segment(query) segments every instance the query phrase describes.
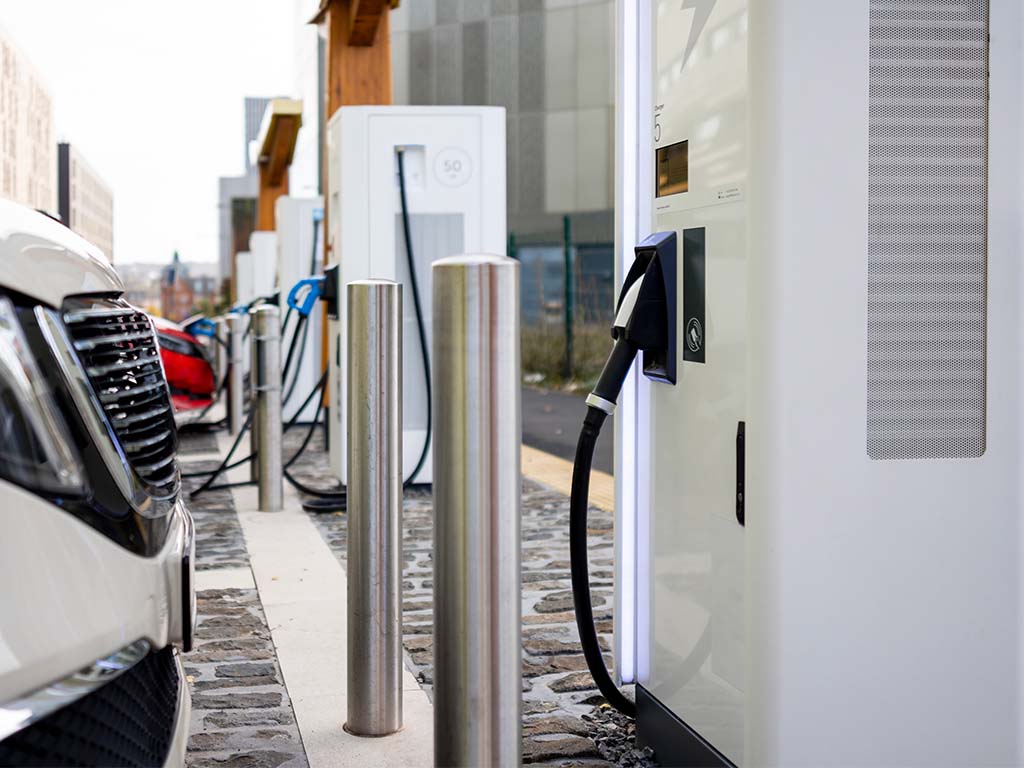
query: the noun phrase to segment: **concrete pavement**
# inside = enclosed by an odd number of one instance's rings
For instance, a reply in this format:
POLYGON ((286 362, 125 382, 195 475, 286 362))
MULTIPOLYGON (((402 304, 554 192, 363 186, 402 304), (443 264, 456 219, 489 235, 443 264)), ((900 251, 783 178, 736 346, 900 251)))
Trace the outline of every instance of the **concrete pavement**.
MULTIPOLYGON (((586 408, 584 401, 586 393, 569 393, 556 390, 547 390, 524 386, 522 390, 522 417, 523 443, 527 445, 571 462, 575 455, 576 445, 586 408)), ((609 474, 613 474, 613 429, 610 420, 602 432, 597 445, 593 465, 595 469, 609 474)))

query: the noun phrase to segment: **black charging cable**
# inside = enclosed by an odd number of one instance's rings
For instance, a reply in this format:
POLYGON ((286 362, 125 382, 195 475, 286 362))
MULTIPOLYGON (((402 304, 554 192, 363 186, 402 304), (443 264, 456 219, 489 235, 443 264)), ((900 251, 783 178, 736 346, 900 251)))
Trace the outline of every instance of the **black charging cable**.
POLYGON ((664 275, 659 260, 654 256, 641 263, 639 258, 631 270, 620 294, 612 334, 614 345, 595 387, 586 400, 588 406, 576 450, 570 494, 569 527, 570 565, 573 599, 580 641, 589 670, 601 693, 610 704, 625 715, 635 719, 637 706, 614 683, 605 665, 593 616, 589 576, 587 529, 590 478, 594 453, 602 425, 615 410, 617 399, 638 351, 662 352, 669 347, 669 317, 664 275))
MULTIPOLYGON (((289 359, 294 348, 298 338, 298 348, 297 359, 301 361, 305 352, 310 323, 308 316, 300 315, 299 323, 296 327, 293 335, 291 348, 289 352, 289 359)), ((289 371, 290 358, 282 372, 282 386, 286 388, 282 400, 282 407, 289 403, 301 376, 300 366, 296 366, 289 385, 287 381, 287 375, 289 371)))
MULTIPOLYGON (((296 452, 284 463, 284 469, 289 469, 298 459, 304 452, 308 446, 319 425, 319 420, 324 408, 323 397, 319 397, 313 418, 310 422, 305 437, 296 452)), ((322 394, 326 383, 324 379, 322 379, 323 384, 315 391, 322 394)))
POLYGON ((254 455, 250 454, 229 464, 218 467, 212 470, 207 470, 184 473, 180 473, 182 478, 206 478, 212 475, 219 475, 225 471, 233 469, 246 463, 252 459, 254 455))
MULTIPOLYGON (((205 492, 211 490, 215 480, 227 469, 245 434, 251 424, 252 414, 250 413, 246 418, 228 453, 219 465, 200 486, 188 495, 193 499, 205 492)), ((240 463, 243 463, 247 460, 253 460, 251 455, 240 463)))
MULTIPOLYGON (((233 462, 231 460, 240 443, 242 437, 251 425, 251 414, 246 419, 228 454, 215 469, 181 474, 185 478, 207 477, 206 481, 198 488, 189 495, 191 499, 207 491, 227 487, 233 487, 252 484, 251 480, 235 484, 219 486, 214 486, 213 481, 227 470, 236 468, 256 459, 259 455, 255 452, 233 462)), ((327 372, 325 371, 313 389, 307 396, 294 415, 284 426, 282 432, 285 433, 297 425, 299 416, 313 398, 322 393, 327 381, 327 372)), ((309 436, 303 441, 302 448, 289 460, 293 462, 309 443, 309 436)), ((315 418, 312 426, 316 425, 315 418)))
POLYGON ((416 273, 409 213, 407 204, 406 185, 404 166, 404 147, 396 148, 398 171, 402 226, 406 249, 406 256, 417 324, 418 336, 423 366, 426 395, 426 433, 422 449, 415 468, 403 484, 403 488, 413 484, 426 460, 432 438, 432 386, 430 361, 416 273))
MULTIPOLYGON (((345 488, 335 489, 317 489, 306 485, 294 477, 289 470, 307 448, 315 432, 323 406, 323 398, 320 398, 315 415, 299 448, 287 461, 284 465, 283 472, 285 479, 296 489, 313 498, 302 501, 302 506, 307 511, 321 513, 343 511, 347 510, 347 493, 345 488)), ((318 391, 322 391, 326 386, 326 373, 321 381, 318 391)))
POLYGON ((296 357, 296 352, 299 346, 300 337, 299 335, 303 327, 305 327, 307 319, 304 315, 300 315, 286 357, 284 366, 282 369, 281 379, 282 385, 287 381, 289 372, 291 371, 291 367, 296 357))
MULTIPOLYGON (((404 148, 398 148, 397 155, 402 224, 406 248, 406 257, 413 297, 414 310, 416 315, 420 350, 424 368, 424 377, 427 399, 427 420, 425 440, 416 467, 403 483, 403 489, 412 485, 426 461, 432 435, 432 387, 429 354, 415 265, 407 200, 404 167, 404 148)), ((296 479, 289 470, 309 445, 323 407, 322 398, 309 430, 298 450, 289 459, 282 470, 285 478, 294 488, 314 498, 303 503, 304 508, 317 512, 342 510, 346 508, 347 495, 345 487, 337 490, 313 488, 296 479)), ((282 382, 286 381, 296 347, 295 342, 301 330, 296 326, 282 375, 282 382)), ((304 350, 308 328, 306 316, 300 316, 299 325, 303 326, 301 345, 304 350)), ((227 468, 227 463, 234 451, 234 445, 220 468, 214 471, 208 483, 227 468)), ((310 396, 322 391, 326 384, 326 371, 318 385, 310 396)), ((283 400, 287 402, 298 378, 297 373, 283 400)), ((308 399, 297 409, 293 422, 309 403, 308 399)), ((210 488, 205 483, 192 496, 210 488)), ((240 460, 232 466, 238 466, 246 460, 240 460)), ((314 265, 316 236, 314 234, 314 265)), ((248 418, 242 433, 250 422, 248 418)))
MULTIPOLYGON (((225 374, 220 383, 212 395, 211 400, 196 417, 179 428, 179 433, 202 432, 209 432, 219 430, 226 425, 225 419, 221 419, 215 422, 206 422, 202 421, 208 414, 226 390, 229 382, 230 374, 225 374)), ((281 333, 282 339, 285 335, 292 315, 292 309, 290 306, 282 324, 281 333)), ((213 335, 213 341, 227 349, 229 345, 217 335, 213 335)), ((284 370, 287 371, 294 348, 294 334, 293 343, 289 350, 288 356, 284 370)), ((197 476, 195 472, 181 475, 184 477, 197 476)), ((293 382, 292 389, 294 389, 296 378, 293 382)), ((305 345, 303 338, 303 350, 305 345)), ((230 469, 234 467, 226 467, 230 469)))
MULTIPOLYGON (((399 146, 396 150, 402 225, 409 279, 413 297, 413 304, 417 322, 418 338, 423 366, 427 405, 427 419, 425 439, 415 468, 403 482, 403 488, 411 487, 426 461, 432 436, 432 387, 430 361, 418 283, 416 275, 414 248, 411 237, 411 226, 407 198, 403 148, 399 146)), ((304 508, 310 511, 323 512, 345 510, 347 502, 347 494, 344 486, 339 490, 318 489, 307 486, 296 479, 285 467, 284 477, 298 490, 314 498, 303 503, 304 508)))

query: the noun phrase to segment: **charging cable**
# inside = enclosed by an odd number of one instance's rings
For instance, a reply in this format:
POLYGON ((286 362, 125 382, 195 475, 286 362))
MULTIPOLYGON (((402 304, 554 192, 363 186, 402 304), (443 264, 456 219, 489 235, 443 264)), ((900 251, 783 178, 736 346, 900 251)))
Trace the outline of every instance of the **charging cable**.
MULTIPOLYGON (((403 481, 403 488, 411 487, 426 461, 432 436, 432 386, 429 354, 415 265, 414 247, 411 237, 411 225, 407 199, 404 159, 405 147, 397 147, 396 151, 402 226, 410 284, 417 323, 418 339, 423 365, 427 407, 427 419, 425 439, 415 468, 403 481)), ((307 486, 292 475, 289 469, 308 444, 307 438, 296 454, 292 456, 284 470, 284 477, 295 488, 313 498, 304 502, 303 506, 309 511, 322 512, 343 511, 347 505, 347 489, 343 486, 339 489, 320 489, 307 486)), ((321 296, 327 289, 326 283, 320 283, 321 296)), ((289 297, 290 304, 294 297, 289 297)), ((293 292, 298 290, 298 284, 293 292)))
POLYGON ((414 308, 417 321, 418 337, 423 366, 426 395, 426 434, 419 458, 415 467, 403 484, 405 488, 413 483, 425 463, 431 442, 432 432, 432 387, 430 361, 416 273, 409 212, 407 202, 404 162, 404 147, 396 147, 401 211, 401 216, 410 284, 412 291, 414 308))
POLYGON ((638 255, 620 293, 612 334, 614 344, 596 385, 586 399, 587 409, 577 446, 570 494, 569 535, 572 590, 578 632, 587 665, 601 693, 612 706, 633 719, 636 715, 636 705, 614 683, 605 665, 593 617, 589 577, 587 538, 588 497, 593 456, 602 425, 614 412, 619 394, 637 353, 641 351, 662 354, 670 348, 669 312, 665 277, 656 249, 638 250, 638 255))

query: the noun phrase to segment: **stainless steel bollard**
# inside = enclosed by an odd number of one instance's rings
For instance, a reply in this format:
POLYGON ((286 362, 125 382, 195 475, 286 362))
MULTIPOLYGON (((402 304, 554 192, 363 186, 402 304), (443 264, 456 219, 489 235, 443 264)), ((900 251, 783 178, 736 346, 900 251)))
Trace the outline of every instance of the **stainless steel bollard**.
POLYGON ((245 319, 236 314, 231 314, 226 317, 228 348, 229 376, 227 395, 227 412, 228 430, 231 435, 237 435, 242 428, 244 421, 244 400, 243 339, 245 319))
POLYGON ((384 736, 402 728, 402 551, 401 534, 402 474, 402 291, 398 283, 371 280, 348 283, 347 457, 348 571, 348 689, 346 730, 360 736, 384 736))
POLYGON ((433 405, 435 417, 434 482, 434 764, 438 766, 518 766, 521 761, 520 498, 520 393, 519 270, 517 261, 501 256, 473 255, 442 259, 433 264, 433 405))
POLYGON ((258 465, 258 508, 265 512, 279 512, 283 506, 282 423, 280 311, 277 306, 264 304, 250 310, 252 345, 252 399, 251 408, 253 432, 258 465))

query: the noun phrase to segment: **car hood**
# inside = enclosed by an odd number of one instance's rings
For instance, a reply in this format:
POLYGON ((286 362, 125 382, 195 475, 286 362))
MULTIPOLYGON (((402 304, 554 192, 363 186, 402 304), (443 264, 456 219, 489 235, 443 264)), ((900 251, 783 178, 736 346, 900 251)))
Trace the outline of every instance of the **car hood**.
POLYGON ((67 297, 81 294, 124 293, 123 282, 100 250, 58 222, 31 209, 0 199, 0 286, 26 295, 58 308, 67 297))

